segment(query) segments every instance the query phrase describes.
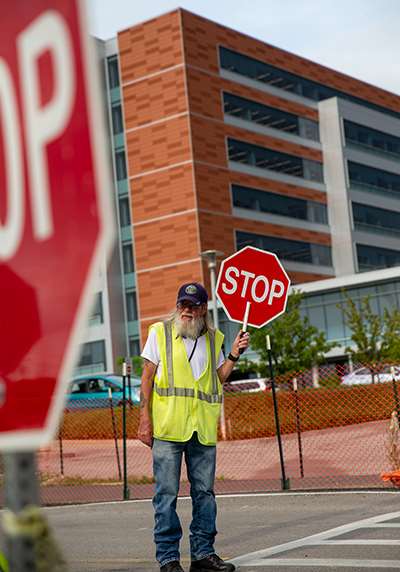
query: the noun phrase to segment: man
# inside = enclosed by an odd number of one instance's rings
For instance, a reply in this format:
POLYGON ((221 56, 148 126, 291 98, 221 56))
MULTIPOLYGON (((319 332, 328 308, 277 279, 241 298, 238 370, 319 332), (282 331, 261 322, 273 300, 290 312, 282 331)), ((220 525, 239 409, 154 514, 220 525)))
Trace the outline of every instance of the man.
POLYGON ((178 292, 176 310, 169 320, 151 325, 142 355, 144 362, 141 391, 140 419, 138 437, 142 442, 152 448, 154 474, 156 483, 153 504, 155 511, 154 539, 156 546, 156 556, 161 572, 183 572, 180 562, 179 543, 182 536, 182 530, 176 510, 182 459, 184 454, 189 479, 193 510, 190 531, 191 572, 233 572, 235 566, 225 562, 215 554, 214 543, 216 532, 216 506, 214 490, 216 455, 217 427, 222 401, 222 383, 228 378, 241 352, 247 348, 249 343, 248 334, 239 332, 234 341, 228 358, 224 359, 222 351, 223 333, 210 327, 207 311, 208 296, 204 287, 197 283, 188 283, 181 286, 178 292))

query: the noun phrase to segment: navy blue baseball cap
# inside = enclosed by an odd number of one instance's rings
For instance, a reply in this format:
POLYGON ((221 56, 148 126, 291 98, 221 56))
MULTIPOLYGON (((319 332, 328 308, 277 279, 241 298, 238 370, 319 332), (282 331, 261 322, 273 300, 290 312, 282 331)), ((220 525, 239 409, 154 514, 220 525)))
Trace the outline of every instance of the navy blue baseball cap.
POLYGON ((206 289, 201 284, 194 282, 188 283, 182 285, 179 289, 177 297, 177 304, 180 302, 186 301, 190 302, 195 305, 199 305, 206 304, 208 300, 208 295, 206 289))

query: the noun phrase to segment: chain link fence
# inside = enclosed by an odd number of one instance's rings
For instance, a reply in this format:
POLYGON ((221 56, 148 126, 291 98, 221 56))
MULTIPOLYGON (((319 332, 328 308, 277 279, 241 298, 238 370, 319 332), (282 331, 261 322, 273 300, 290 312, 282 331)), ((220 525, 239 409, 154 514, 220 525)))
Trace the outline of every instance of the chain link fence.
MULTIPOLYGON (((216 493, 278 491, 284 486, 282 470, 287 478, 286 489, 301 490, 392 487, 391 482, 383 482, 382 473, 400 468, 399 414, 400 368, 380 364, 376 366, 357 364, 351 373, 347 367, 327 366, 289 376, 277 376, 275 382, 283 455, 280 459, 274 417, 274 408, 270 379, 227 385, 224 398, 225 438, 218 441, 216 493)), ((114 405, 99 409, 88 399, 77 408, 65 411, 57 440, 39 452, 38 459, 43 504, 55 504, 115 500, 122 499, 123 462, 122 407, 114 405)), ((127 404, 127 476, 131 498, 150 498, 153 494, 151 451, 136 439, 140 411, 137 405, 127 404)), ((180 494, 185 495, 190 492, 184 467, 180 494)))

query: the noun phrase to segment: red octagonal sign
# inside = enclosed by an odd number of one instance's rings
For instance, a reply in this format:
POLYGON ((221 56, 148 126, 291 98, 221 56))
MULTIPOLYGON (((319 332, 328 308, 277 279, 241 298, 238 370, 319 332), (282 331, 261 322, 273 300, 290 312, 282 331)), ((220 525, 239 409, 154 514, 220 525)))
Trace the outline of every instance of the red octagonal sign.
POLYGON ((103 153, 106 148, 97 93, 100 85, 96 76, 97 58, 88 54, 91 48, 80 0, 16 0, 0 4, 0 326, 0 449, 31 449, 43 444, 53 436, 63 407, 67 385, 76 362, 82 328, 86 324, 101 260, 105 262, 113 237, 112 209, 109 195, 108 159, 103 153))
POLYGON ((232 321, 243 322, 247 304, 249 303, 248 325, 260 328, 277 317, 285 311, 290 283, 290 280, 279 260, 275 254, 251 246, 247 246, 224 260, 221 265, 217 283, 216 292, 228 316, 232 321))

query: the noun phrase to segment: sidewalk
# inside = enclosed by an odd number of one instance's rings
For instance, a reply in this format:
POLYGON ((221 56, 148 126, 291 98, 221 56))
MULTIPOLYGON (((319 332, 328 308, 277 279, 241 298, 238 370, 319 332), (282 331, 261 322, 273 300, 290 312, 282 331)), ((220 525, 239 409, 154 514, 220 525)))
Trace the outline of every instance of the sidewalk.
MULTIPOLYGON (((286 475, 290 479, 291 488, 336 488, 385 486, 380 479, 381 472, 389 469, 385 444, 388 421, 379 421, 357 425, 306 432, 301 435, 303 455, 303 479, 300 474, 298 434, 282 435, 286 475)), ((216 492, 223 493, 227 492, 281 490, 281 471, 276 437, 236 441, 227 441, 218 443, 216 492)), ((62 444, 63 452, 62 462, 65 484, 73 484, 71 493, 77 497, 77 502, 84 502, 84 498, 100 496, 102 500, 112 500, 121 498, 121 485, 114 482, 120 480, 114 440, 64 440, 62 444)), ((151 451, 137 440, 129 440, 127 444, 128 474, 133 498, 143 498, 153 496, 151 451)), ((42 487, 46 497, 59 497, 63 490, 66 497, 70 497, 66 486, 61 484, 61 459, 58 441, 39 453, 39 467, 47 486, 42 487)), ((183 466, 181 494, 189 494, 185 468, 183 466)), ((122 442, 118 441, 120 463, 122 463, 122 442)))

